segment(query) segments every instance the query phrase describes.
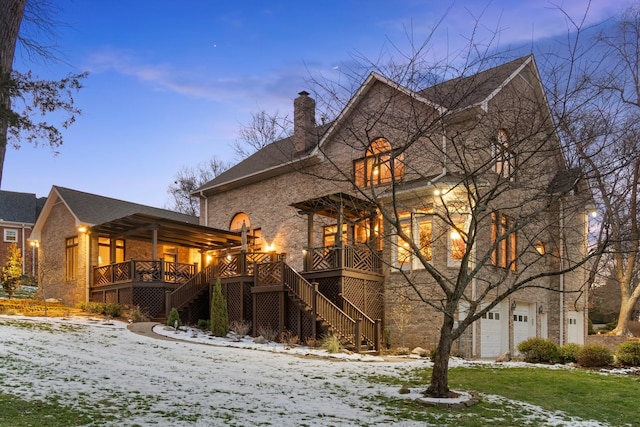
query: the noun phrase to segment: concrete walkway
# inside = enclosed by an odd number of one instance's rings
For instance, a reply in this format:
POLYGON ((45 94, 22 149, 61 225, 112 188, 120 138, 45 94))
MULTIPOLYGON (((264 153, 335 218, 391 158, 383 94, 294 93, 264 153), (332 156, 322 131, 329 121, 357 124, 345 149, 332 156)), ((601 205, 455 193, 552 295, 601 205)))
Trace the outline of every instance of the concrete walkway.
POLYGON ((164 336, 153 332, 153 328, 157 325, 161 325, 161 323, 155 322, 138 322, 136 323, 132 323, 126 326, 132 332, 141 335, 150 337, 156 339, 171 341, 179 341, 179 340, 164 336))

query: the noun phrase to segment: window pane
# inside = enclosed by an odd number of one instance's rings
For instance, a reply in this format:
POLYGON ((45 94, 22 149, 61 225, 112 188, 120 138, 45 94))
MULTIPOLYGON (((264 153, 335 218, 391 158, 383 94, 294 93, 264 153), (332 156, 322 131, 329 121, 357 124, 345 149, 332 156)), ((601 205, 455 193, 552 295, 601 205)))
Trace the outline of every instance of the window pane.
POLYGON ((450 260, 461 260, 463 257, 466 249, 466 245, 463 234, 461 234, 464 226, 464 221, 456 221, 450 229, 450 260))
POLYGON ((432 261, 432 225, 431 220, 423 220, 419 222, 419 243, 420 251, 423 257, 428 261, 432 261))

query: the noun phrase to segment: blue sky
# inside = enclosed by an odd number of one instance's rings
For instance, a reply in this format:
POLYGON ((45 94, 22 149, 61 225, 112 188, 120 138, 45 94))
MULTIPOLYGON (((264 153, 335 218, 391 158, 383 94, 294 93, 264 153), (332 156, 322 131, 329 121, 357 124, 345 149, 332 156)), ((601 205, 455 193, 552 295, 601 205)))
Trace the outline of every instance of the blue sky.
MULTIPOLYGON (((64 144, 55 157, 47 146, 8 149, 1 189, 47 195, 52 184, 163 208, 169 200, 167 188, 179 168, 196 165, 214 156, 226 161, 235 161, 231 144, 238 139, 238 131, 258 109, 290 115, 293 100, 301 90, 311 91, 306 82, 310 74, 338 79, 341 69, 356 51, 374 60, 386 43, 406 44, 406 28, 412 28, 414 38, 421 41, 440 18, 444 17, 433 40, 434 54, 439 58, 461 46, 469 35, 476 18, 488 29, 500 29, 499 46, 508 49, 567 33, 565 18, 553 4, 559 4, 573 17, 580 18, 586 9, 587 0, 519 0, 497 0, 486 2, 480 0, 436 1, 424 0, 258 1, 198 0, 184 1, 152 0, 55 0, 60 9, 55 19, 65 24, 57 29, 57 44, 66 63, 54 64, 32 63, 19 53, 13 66, 22 71, 30 69, 43 78, 59 79, 69 72, 91 72, 75 100, 83 112, 75 124, 64 132, 64 144)), ((624 4, 608 0, 593 0, 588 21, 595 24, 620 10, 624 4)))

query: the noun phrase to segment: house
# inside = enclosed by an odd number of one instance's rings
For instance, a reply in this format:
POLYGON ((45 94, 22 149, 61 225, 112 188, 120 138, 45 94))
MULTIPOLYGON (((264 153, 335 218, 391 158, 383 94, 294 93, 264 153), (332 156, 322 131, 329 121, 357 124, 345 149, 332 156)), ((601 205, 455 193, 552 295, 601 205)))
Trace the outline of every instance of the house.
MULTIPOLYGON (((39 290, 43 298, 55 298, 66 304, 73 305, 89 301, 124 304, 131 306, 139 306, 155 319, 164 318, 169 309, 165 306, 167 295, 194 277, 199 277, 205 263, 207 251, 241 242, 240 233, 216 230, 199 225, 197 217, 57 186, 53 186, 33 229, 31 238, 38 243, 40 277, 39 290)), ((192 313, 201 318, 207 318, 208 282, 191 298, 205 309, 204 313, 192 313)))
POLYGON ((33 277, 37 277, 37 261, 35 245, 31 245, 29 241, 31 237, 32 230, 38 216, 46 199, 44 198, 37 198, 35 194, 18 192, 4 191, 0 190, 0 234, 3 238, 0 242, 0 266, 4 266, 7 261, 7 253, 12 244, 16 244, 20 251, 23 259, 22 274, 33 277))
POLYGON ((304 91, 294 101, 294 131, 291 137, 275 141, 213 179, 193 193, 201 199, 200 225, 223 230, 242 230, 253 240, 249 252, 226 249, 212 255, 220 261, 211 276, 221 278, 231 319, 252 321, 254 335, 260 327, 295 334, 303 341, 329 329, 360 349, 360 345, 436 348, 443 314, 443 287, 454 287, 459 280, 469 280, 455 313, 455 322, 465 322, 465 313, 486 311, 456 339, 455 350, 468 357, 494 357, 516 349, 518 343, 532 336, 548 337, 560 344, 585 341, 587 296, 581 290, 586 277, 579 261, 586 256, 586 192, 578 171, 567 168, 533 56, 526 56, 467 76, 435 84, 425 89, 413 90, 372 72, 333 121, 316 126, 315 100, 304 91), (220 265, 246 262, 247 253, 277 254, 268 260, 257 258, 251 271, 232 275, 220 265), (523 282, 495 303, 492 296, 523 282), (481 266, 473 275, 460 275, 462 264, 467 272, 481 266))

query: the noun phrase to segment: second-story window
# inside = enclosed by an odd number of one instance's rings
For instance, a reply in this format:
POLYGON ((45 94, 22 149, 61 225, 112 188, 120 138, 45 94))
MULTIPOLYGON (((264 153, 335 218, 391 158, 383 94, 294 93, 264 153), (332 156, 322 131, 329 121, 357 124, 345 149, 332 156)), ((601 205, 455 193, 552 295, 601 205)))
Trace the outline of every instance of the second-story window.
POLYGON ((516 156, 510 143, 508 133, 504 130, 500 130, 497 136, 497 140, 494 146, 495 172, 501 177, 506 179, 513 180, 516 166, 516 156))
POLYGON ((354 175, 356 186, 361 187, 368 187, 400 180, 404 177, 403 155, 394 153, 390 144, 385 138, 378 138, 371 143, 366 151, 365 157, 354 161, 354 175))
POLYGON ((492 212, 491 216, 492 220, 492 233, 491 237, 494 248, 492 252, 492 264, 495 266, 515 271, 517 268, 517 236, 516 232, 511 230, 515 223, 513 218, 498 212, 492 212))

